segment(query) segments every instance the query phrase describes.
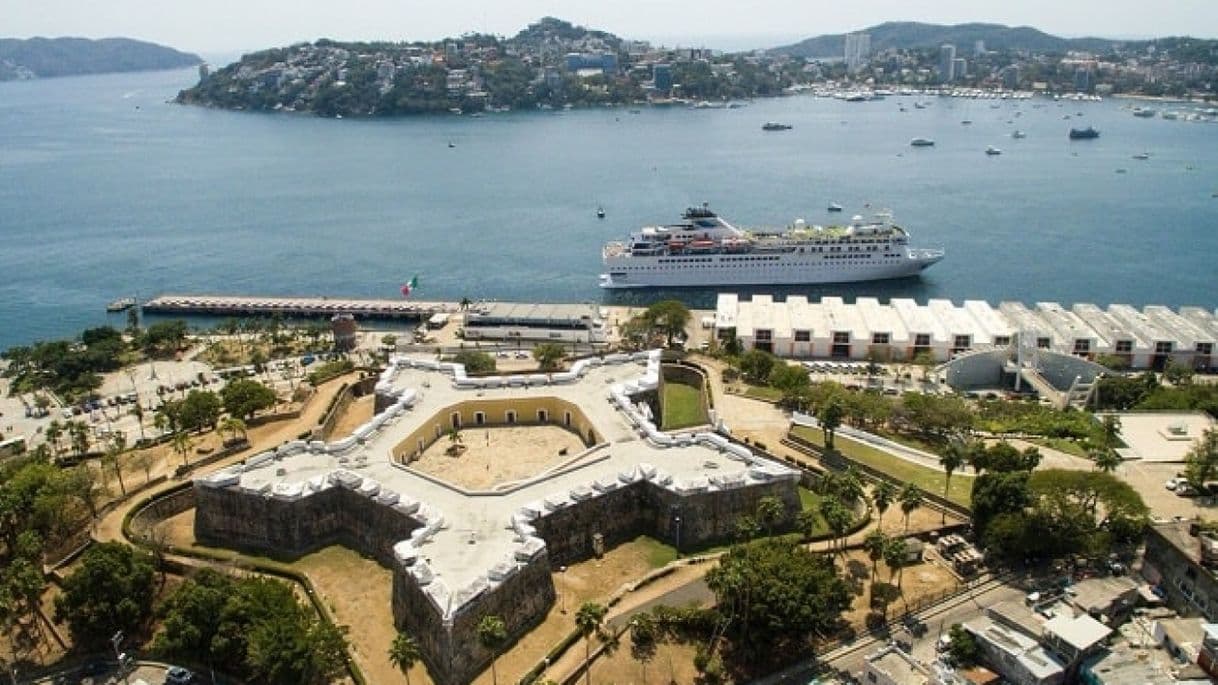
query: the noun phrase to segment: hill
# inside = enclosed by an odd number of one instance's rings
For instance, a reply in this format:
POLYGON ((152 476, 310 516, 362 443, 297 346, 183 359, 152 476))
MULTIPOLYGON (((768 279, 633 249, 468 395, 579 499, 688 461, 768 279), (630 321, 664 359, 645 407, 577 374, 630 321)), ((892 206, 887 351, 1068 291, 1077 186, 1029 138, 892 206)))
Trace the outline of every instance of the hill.
POLYGON ((0 81, 18 78, 48 77, 179 68, 200 64, 202 60, 199 56, 152 43, 122 38, 110 38, 98 40, 79 38, 36 38, 27 39, 0 38, 0 81))
MULTIPOLYGON (((1108 51, 1115 45, 1129 41, 1116 41, 1099 38, 1064 38, 1052 35, 1031 27, 1013 27, 997 24, 975 23, 944 25, 913 22, 887 22, 862 30, 870 35, 872 50, 934 48, 945 43, 955 44, 959 47, 971 47, 977 40, 983 40, 988 50, 1025 50, 1042 53, 1064 52, 1070 50, 1108 51)), ((810 38, 791 45, 775 48, 770 51, 795 57, 841 57, 844 51, 845 34, 831 34, 810 38)))

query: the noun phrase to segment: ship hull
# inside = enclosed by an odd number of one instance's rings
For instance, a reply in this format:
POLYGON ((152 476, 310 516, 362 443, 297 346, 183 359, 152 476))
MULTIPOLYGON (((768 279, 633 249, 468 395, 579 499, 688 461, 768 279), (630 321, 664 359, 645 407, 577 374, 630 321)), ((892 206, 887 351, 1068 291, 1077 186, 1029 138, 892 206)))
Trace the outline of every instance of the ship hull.
POLYGON ((944 257, 942 251, 922 255, 885 259, 875 263, 829 264, 819 260, 811 263, 801 258, 782 258, 760 266, 754 263, 723 260, 712 254, 710 260, 688 265, 667 263, 662 265, 657 258, 629 257, 604 260, 606 271, 600 278, 600 287, 608 289, 675 287, 687 287, 833 284, 894 279, 915 276, 944 257))

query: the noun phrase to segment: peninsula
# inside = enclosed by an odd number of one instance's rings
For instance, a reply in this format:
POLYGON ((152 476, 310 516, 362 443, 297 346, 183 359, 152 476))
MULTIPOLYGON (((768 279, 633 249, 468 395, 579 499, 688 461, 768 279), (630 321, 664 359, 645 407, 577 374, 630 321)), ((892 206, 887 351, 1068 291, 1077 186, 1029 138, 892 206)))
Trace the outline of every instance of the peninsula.
POLYGON ((58 38, 35 37, 28 39, 0 38, 0 81, 19 80, 91 74, 172 69, 198 65, 203 61, 199 56, 157 44, 124 38, 110 38, 95 40, 68 37, 58 38))

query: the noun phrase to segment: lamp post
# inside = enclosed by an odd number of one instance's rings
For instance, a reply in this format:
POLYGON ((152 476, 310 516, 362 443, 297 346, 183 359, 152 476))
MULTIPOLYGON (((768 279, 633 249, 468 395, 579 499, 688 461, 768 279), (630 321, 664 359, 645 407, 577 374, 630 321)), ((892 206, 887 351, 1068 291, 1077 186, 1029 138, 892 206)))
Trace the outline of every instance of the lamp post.
POLYGON ((681 537, 681 520, 680 511, 677 505, 671 505, 670 512, 673 518, 675 533, 675 545, 678 556, 680 555, 681 537))

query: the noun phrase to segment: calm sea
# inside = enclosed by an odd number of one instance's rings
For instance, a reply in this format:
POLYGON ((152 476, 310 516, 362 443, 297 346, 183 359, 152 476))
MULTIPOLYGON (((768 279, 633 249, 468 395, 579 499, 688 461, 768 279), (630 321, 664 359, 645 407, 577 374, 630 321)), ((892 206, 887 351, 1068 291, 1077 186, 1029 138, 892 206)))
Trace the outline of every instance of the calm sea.
MULTIPOLYGON (((399 284, 418 274, 420 299, 640 302, 675 293, 605 293, 597 287, 601 244, 643 224, 674 220, 684 207, 704 202, 741 225, 782 226, 797 217, 826 223, 828 202, 844 204, 846 214, 890 207, 918 245, 946 247, 948 257, 919 279, 858 285, 779 289, 784 294, 1043 301, 1217 306, 1218 125, 1135 118, 1117 100, 1102 103, 994 102, 932 98, 928 109, 914 109, 912 97, 856 104, 802 97, 755 101, 735 110, 617 109, 361 120, 224 112, 166 104, 195 74, 188 70, 0 84, 0 347, 69 334, 106 320, 104 305, 115 297, 168 292, 396 297, 399 284), (1089 123, 1103 131, 1099 140, 1070 142, 1066 130, 1089 123), (769 119, 792 124, 790 132, 761 132, 769 119), (931 150, 908 147, 915 135, 937 140, 931 150), (986 157, 987 144, 1003 148, 1002 156, 986 157)), ((675 292, 695 306, 713 306, 714 289, 675 292)))

